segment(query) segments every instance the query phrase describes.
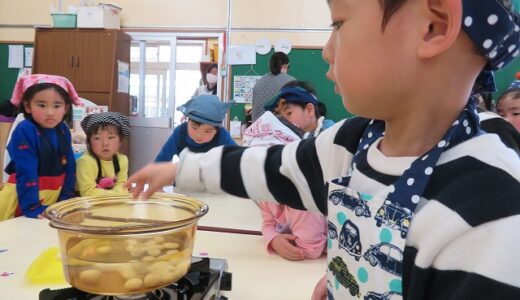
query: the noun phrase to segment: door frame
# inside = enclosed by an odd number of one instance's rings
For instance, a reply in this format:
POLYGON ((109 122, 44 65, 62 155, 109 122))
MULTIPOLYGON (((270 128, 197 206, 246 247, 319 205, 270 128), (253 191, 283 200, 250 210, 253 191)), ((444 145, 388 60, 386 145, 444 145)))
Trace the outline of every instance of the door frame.
MULTIPOLYGON (((140 62, 139 69, 140 80, 139 111, 139 117, 130 117, 130 124, 136 126, 144 127, 167 128, 172 129, 174 125, 174 117, 176 100, 175 98, 176 54, 176 49, 179 40, 189 39, 216 38, 218 41, 218 67, 222 66, 224 47, 224 31, 220 32, 129 32, 124 32, 130 36, 132 42, 140 41, 141 53, 140 61, 143 62, 146 54, 144 50, 146 40, 165 41, 170 41, 171 50, 170 55, 170 86, 169 90, 170 100, 169 114, 167 118, 144 117, 144 83, 145 65, 140 62)), ((223 84, 223 80, 217 80, 217 90, 227 89, 227 84, 223 84)))

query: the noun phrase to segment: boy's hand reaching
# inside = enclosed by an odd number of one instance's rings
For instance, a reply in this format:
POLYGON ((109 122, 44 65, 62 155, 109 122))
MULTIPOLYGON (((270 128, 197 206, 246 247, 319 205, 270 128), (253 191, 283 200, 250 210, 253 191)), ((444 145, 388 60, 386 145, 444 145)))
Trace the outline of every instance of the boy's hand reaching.
POLYGON ((294 243, 297 237, 291 234, 279 234, 272 240, 270 244, 274 251, 282 257, 292 261, 302 260, 306 257, 303 251, 295 246, 294 243))
POLYGON ((169 162, 161 163, 149 164, 129 177, 123 187, 129 188, 134 198, 137 198, 142 192, 142 197, 145 199, 149 198, 155 191, 160 190, 164 186, 172 184, 175 180, 177 165, 169 162), (144 191, 145 184, 148 184, 148 189, 144 191))

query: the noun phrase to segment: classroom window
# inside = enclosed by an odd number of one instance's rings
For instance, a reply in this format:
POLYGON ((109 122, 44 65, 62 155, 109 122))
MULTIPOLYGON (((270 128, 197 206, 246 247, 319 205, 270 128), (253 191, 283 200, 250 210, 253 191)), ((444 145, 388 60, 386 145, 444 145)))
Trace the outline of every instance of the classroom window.
MULTIPOLYGON (((144 84, 141 83, 139 74, 141 61, 142 41, 136 41, 131 44, 131 67, 130 90, 132 101, 139 103, 139 95, 144 96, 144 106, 142 110, 144 117, 158 117, 160 118, 169 117, 171 104, 175 103, 174 123, 178 124, 183 115, 175 109, 189 100, 194 93, 197 87, 201 84, 200 63, 201 57, 204 50, 204 43, 200 41, 189 41, 185 40, 177 42, 175 51, 176 55, 173 60, 171 56, 172 53, 169 41, 154 41, 150 40, 145 42, 144 69, 144 84), (171 63, 175 63, 175 96, 173 100, 169 95, 171 81, 170 78, 171 63), (140 88, 144 86, 144 90, 141 95, 140 88)), ((132 112, 135 116, 141 110, 136 103, 132 103, 132 112)))

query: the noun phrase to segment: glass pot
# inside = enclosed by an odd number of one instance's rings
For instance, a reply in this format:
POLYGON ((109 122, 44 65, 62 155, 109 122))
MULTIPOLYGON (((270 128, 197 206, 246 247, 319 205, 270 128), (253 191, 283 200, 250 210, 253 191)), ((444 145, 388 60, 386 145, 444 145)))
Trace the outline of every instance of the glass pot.
POLYGON ((105 295, 132 295, 154 290, 177 281, 189 270, 197 221, 208 212, 208 206, 198 200, 181 195, 163 194, 157 193, 148 200, 132 199, 128 196, 101 196, 76 198, 54 204, 48 207, 44 214, 50 221, 50 226, 58 230, 63 267, 66 280, 74 287, 90 293, 105 295))

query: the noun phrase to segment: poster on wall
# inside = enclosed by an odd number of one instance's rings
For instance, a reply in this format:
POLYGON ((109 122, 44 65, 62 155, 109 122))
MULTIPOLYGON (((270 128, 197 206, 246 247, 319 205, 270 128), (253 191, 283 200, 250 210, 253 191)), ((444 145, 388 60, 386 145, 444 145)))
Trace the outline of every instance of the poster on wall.
POLYGON ((117 92, 122 93, 129 93, 129 82, 130 76, 129 67, 129 63, 127 63, 119 60, 117 61, 118 65, 118 85, 117 92))
POLYGON ((23 45, 9 45, 8 48, 9 49, 8 56, 8 68, 23 68, 24 61, 24 57, 23 55, 24 49, 23 45))
POLYGON ((256 53, 255 46, 243 45, 245 46, 229 46, 228 51, 228 65, 252 65, 256 64, 256 53))
POLYGON ((261 78, 261 76, 234 76, 233 81, 234 79, 234 89, 233 99, 238 103, 252 103, 253 92, 253 88, 256 84, 257 80, 261 78))
POLYGON ((33 47, 25 47, 24 50, 24 57, 25 67, 32 67, 33 55, 33 47))

